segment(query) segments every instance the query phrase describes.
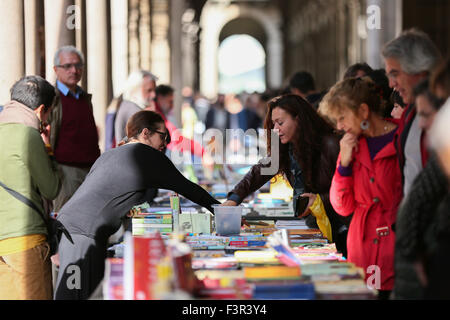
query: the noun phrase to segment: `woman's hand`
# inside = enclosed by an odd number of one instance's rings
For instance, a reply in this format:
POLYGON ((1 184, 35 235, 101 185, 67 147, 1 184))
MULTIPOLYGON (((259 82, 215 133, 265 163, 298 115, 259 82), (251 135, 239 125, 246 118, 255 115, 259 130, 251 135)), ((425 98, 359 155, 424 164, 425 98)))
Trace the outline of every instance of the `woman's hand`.
POLYGON ((311 212, 309 208, 313 205, 314 201, 316 200, 317 194, 307 193, 305 193, 300 196, 304 197, 308 197, 309 199, 307 206, 305 210, 299 217, 303 217, 309 215, 311 212))
POLYGON ((352 160, 353 156, 353 151, 357 152, 358 148, 358 137, 355 135, 351 133, 346 133, 340 141, 340 146, 341 158, 340 162, 341 166, 345 167, 349 166, 352 160))
POLYGON ((232 200, 229 200, 225 201, 225 202, 220 205, 222 206, 235 206, 239 205, 234 201, 232 200))

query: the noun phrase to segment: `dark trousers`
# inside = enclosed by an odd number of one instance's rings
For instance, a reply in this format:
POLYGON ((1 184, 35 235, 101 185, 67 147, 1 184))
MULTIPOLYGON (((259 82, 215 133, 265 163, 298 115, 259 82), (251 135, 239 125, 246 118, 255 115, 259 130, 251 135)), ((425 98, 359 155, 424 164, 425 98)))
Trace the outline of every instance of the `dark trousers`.
POLYGON ((99 244, 96 240, 83 235, 71 234, 74 243, 72 244, 63 234, 59 246, 59 256, 60 264, 57 282, 54 296, 55 300, 87 300, 95 290, 101 282, 104 276, 104 272, 106 255, 106 244, 99 244))

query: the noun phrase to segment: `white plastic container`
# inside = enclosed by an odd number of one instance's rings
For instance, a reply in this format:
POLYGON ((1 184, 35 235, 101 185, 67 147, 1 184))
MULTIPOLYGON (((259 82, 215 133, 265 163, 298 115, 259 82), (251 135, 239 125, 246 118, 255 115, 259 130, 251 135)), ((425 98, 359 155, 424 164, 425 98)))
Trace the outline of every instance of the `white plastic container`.
POLYGON ((227 206, 213 205, 214 214, 215 218, 215 230, 218 235, 236 235, 240 234, 241 222, 243 207, 241 206, 227 206))

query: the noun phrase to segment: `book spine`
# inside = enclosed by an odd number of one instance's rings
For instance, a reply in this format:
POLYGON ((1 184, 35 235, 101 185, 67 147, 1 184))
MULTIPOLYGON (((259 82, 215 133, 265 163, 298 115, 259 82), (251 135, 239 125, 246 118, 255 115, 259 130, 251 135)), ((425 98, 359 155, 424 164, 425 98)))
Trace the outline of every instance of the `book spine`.
POLYGON ((180 204, 180 199, 177 193, 175 195, 170 197, 170 202, 172 211, 173 229, 174 232, 177 233, 179 232, 179 224, 180 204))
POLYGON ((172 224, 172 217, 165 219, 146 219, 148 218, 142 219, 133 219, 132 222, 134 224, 172 224))

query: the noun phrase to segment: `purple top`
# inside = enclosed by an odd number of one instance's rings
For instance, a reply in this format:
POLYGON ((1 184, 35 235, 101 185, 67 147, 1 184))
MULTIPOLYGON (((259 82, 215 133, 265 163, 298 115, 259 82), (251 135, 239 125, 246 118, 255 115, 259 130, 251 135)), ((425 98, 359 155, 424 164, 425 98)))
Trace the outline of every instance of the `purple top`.
MULTIPOLYGON (((392 141, 397 130, 397 128, 386 134, 379 136, 370 138, 366 137, 366 139, 371 159, 373 160, 379 151, 383 149, 386 145, 392 141)), ((347 177, 352 175, 352 168, 351 163, 348 167, 344 167, 339 164, 338 169, 339 174, 342 176, 347 177)))

